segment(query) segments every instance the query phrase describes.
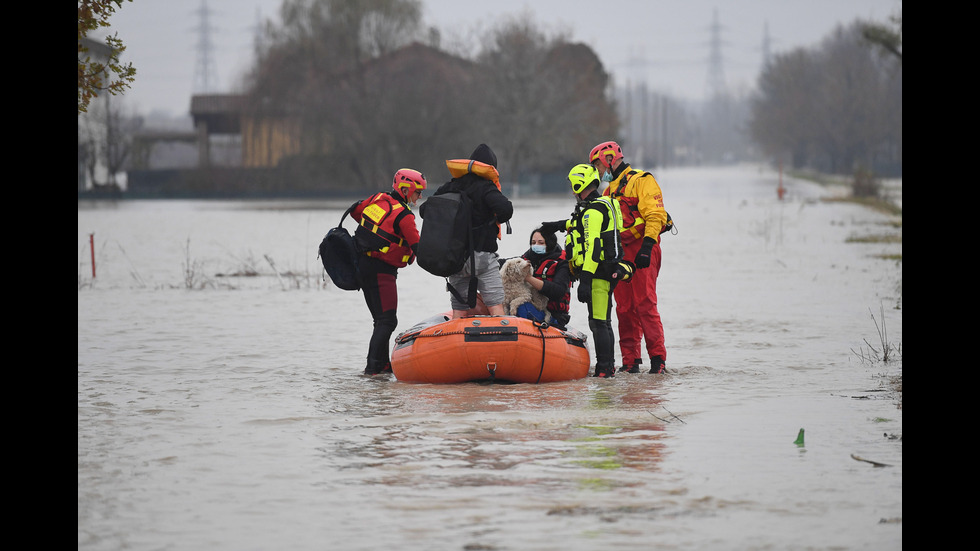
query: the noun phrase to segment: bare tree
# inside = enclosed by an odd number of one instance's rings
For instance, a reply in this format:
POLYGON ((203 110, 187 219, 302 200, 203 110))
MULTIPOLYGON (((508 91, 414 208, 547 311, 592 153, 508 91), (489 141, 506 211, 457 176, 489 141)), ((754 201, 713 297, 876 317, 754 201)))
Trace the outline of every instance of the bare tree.
POLYGON ((111 101, 107 100, 92 103, 86 117, 80 119, 78 127, 79 162, 84 164, 88 179, 95 188, 120 189, 115 176, 125 169, 133 150, 134 136, 143 127, 143 119, 127 111, 122 101, 111 101))
POLYGON ((264 48, 249 78, 247 109, 258 123, 252 129, 273 134, 267 126, 281 123, 283 134, 298 136, 278 165, 294 181, 321 188, 376 188, 398 169, 410 165, 436 181, 447 176, 444 160, 468 155, 481 141, 490 144, 497 152, 505 178, 515 178, 523 170, 550 168, 571 158, 581 163, 592 144, 617 128, 615 110, 605 96, 609 77, 590 48, 547 37, 528 22, 510 21, 470 40, 482 41, 480 53, 473 60, 437 49, 438 40, 423 29, 418 1, 376 0, 357 2, 338 0, 285 0, 279 26, 269 26, 264 48))
POLYGON ((802 167, 806 162, 810 145, 815 140, 812 131, 815 124, 813 109, 810 104, 812 97, 810 90, 814 90, 820 77, 818 65, 812 53, 801 48, 776 57, 765 69, 759 79, 759 92, 753 104, 753 117, 749 127, 753 138, 772 158, 788 160, 795 167, 802 167))
POLYGON ((867 48, 862 36, 862 24, 856 23, 848 27, 839 27, 814 50, 800 49, 777 57, 760 76, 758 95, 753 104, 751 131, 754 140, 777 159, 789 154, 794 167, 806 166, 827 172, 848 174, 860 167, 869 167, 882 161, 882 157, 899 151, 898 162, 900 167, 901 135, 901 66, 867 48))
POLYGON ((268 27, 267 48, 262 52, 249 78, 248 109, 258 117, 268 118, 279 117, 291 128, 299 128, 298 151, 287 162, 304 177, 316 178, 331 166, 338 178, 353 179, 360 187, 375 179, 370 163, 363 155, 375 147, 368 137, 374 132, 370 127, 379 95, 386 92, 366 84, 367 63, 404 45, 420 34, 421 5, 418 0, 369 0, 358 2, 339 0, 285 0, 281 10, 282 25, 268 27))
POLYGON ((901 63, 902 57, 902 13, 900 12, 890 18, 891 25, 874 23, 867 23, 862 26, 862 36, 869 42, 880 47, 897 58, 901 63))
POLYGON ((486 131, 501 159, 514 178, 524 171, 558 170, 585 160, 589 148, 603 136, 612 136, 619 125, 613 104, 606 97, 609 78, 597 56, 585 45, 567 43, 563 37, 567 33, 557 32, 550 37, 532 23, 529 16, 517 16, 504 21, 490 30, 484 38, 483 50, 476 60, 487 69, 490 82, 485 94, 483 117, 486 131))

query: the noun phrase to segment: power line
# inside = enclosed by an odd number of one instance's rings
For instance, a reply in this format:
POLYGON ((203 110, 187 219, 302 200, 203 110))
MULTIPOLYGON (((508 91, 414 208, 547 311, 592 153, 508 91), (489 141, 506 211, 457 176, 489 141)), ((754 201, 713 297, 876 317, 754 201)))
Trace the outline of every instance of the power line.
POLYGON ((721 32, 722 28, 718 20, 718 13, 716 8, 713 15, 713 21, 711 27, 711 42, 708 66, 708 97, 724 95, 726 88, 722 50, 721 32))
POLYGON ((201 5, 197 12, 199 19, 198 30, 197 56, 194 85, 194 92, 200 94, 214 93, 217 82, 217 70, 213 55, 213 43, 211 37, 212 28, 210 22, 211 11, 207 5, 207 0, 201 0, 201 5))

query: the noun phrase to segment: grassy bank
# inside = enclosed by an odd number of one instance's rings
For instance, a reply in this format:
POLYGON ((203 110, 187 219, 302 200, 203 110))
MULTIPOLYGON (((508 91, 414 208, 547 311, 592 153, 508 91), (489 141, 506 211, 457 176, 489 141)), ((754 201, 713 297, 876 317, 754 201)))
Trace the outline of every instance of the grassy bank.
MULTIPOLYGON (((889 243, 902 245, 902 180, 874 180, 869 173, 857 173, 851 176, 831 175, 808 171, 789 171, 789 175, 795 178, 814 182, 829 189, 832 193, 823 201, 834 202, 846 202, 860 205, 888 215, 891 219, 883 225, 883 230, 870 235, 847 238, 847 243, 889 243)), ((869 345, 868 350, 875 353, 861 354, 863 361, 875 363, 901 362, 901 343, 895 345, 887 341, 881 328, 876 325, 880 339, 877 348, 869 345)), ((899 409, 902 408, 902 391, 903 379, 900 373, 886 378, 885 385, 894 394, 899 409)), ((898 253, 877 255, 877 258, 893 261, 901 266, 902 254, 898 253)), ((884 316, 882 312, 882 324, 884 316)))
POLYGON ((859 204, 883 213, 901 218, 902 214, 902 186, 901 179, 893 180, 882 180, 874 179, 867 175, 858 174, 849 176, 839 175, 833 175, 811 171, 788 171, 789 176, 817 183, 831 190, 833 194, 825 201, 839 201, 859 204), (856 193, 855 190, 864 190, 864 193, 856 193))

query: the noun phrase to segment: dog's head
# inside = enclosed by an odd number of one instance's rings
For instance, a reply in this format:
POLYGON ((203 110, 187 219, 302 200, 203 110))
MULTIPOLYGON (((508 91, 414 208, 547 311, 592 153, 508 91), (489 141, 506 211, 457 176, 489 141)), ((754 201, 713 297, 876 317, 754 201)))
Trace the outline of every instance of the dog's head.
POLYGON ((529 262, 522 258, 518 257, 507 260, 501 268, 502 274, 505 279, 520 280, 531 273, 531 266, 529 262))

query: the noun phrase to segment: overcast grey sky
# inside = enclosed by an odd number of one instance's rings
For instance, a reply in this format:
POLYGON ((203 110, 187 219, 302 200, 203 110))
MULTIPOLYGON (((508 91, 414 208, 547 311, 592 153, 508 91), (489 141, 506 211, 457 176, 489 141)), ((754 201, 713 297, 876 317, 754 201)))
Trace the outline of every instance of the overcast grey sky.
MULTIPOLYGON (((714 17, 717 13, 724 80, 731 90, 747 91, 753 88, 761 66, 767 31, 770 54, 816 45, 839 25, 847 25, 858 19, 885 22, 902 8, 902 0, 608 0, 423 0, 425 24, 440 29, 446 41, 466 35, 476 36, 480 27, 493 24, 505 17, 529 16, 549 35, 561 32, 567 39, 591 45, 617 83, 646 81, 648 87, 684 99, 701 100, 707 87, 714 17)), ((137 0, 125 3, 109 22, 127 47, 123 60, 133 63, 137 70, 136 81, 124 97, 126 106, 146 115, 158 110, 175 116, 188 114, 191 95, 201 90, 203 70, 199 11, 206 1, 209 15, 211 53, 208 75, 212 93, 234 93, 244 72, 251 63, 256 26, 261 19, 277 19, 282 0, 137 0)))

